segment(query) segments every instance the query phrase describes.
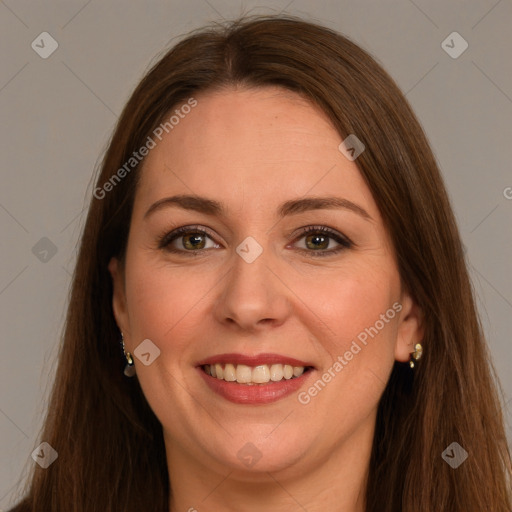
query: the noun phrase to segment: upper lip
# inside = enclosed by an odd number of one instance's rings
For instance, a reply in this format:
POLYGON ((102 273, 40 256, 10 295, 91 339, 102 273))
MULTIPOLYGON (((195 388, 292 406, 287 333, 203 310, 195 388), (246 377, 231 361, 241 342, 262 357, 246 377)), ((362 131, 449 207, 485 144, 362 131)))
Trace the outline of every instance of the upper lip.
POLYGON ((249 366, 256 366, 265 364, 269 365, 274 364, 287 364, 293 366, 314 367, 314 365, 309 362, 299 360, 288 356, 271 353, 265 353, 254 355, 246 355, 238 353, 225 353, 223 354, 218 354, 207 358, 197 363, 198 366, 227 363, 238 364, 243 364, 249 366))

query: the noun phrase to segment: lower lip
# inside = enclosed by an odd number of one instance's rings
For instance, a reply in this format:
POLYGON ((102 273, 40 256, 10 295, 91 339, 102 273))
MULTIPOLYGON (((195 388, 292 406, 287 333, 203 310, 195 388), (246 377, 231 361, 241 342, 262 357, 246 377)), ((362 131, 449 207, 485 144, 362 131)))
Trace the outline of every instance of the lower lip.
POLYGON ((236 382, 228 382, 222 379, 218 379, 209 375, 199 366, 197 369, 208 386, 215 392, 226 399, 234 403, 241 404, 265 404, 277 401, 297 391, 306 382, 313 370, 307 371, 300 376, 288 380, 284 379, 280 381, 267 384, 253 384, 255 385, 240 384, 236 382))

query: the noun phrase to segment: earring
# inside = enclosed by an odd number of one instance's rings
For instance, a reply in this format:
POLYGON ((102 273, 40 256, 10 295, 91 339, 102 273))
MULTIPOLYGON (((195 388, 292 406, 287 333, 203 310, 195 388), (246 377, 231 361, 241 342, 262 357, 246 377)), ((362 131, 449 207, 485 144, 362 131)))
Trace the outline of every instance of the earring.
POLYGON ((133 359, 130 353, 125 351, 124 337, 122 331, 121 333, 121 342, 124 355, 126 359, 127 363, 124 370, 124 375, 127 377, 133 377, 135 374, 135 368, 133 359))
POLYGON ((414 352, 410 354, 410 361, 409 363, 411 368, 414 368, 415 364, 415 361, 417 361, 421 358, 423 351, 422 345, 419 343, 417 343, 414 348, 416 348, 414 352))

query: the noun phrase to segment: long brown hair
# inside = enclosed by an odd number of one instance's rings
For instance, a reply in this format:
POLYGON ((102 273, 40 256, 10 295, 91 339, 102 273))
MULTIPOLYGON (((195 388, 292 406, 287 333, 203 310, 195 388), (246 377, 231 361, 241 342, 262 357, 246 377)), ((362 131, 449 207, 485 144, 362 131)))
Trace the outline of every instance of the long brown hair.
MULTIPOLYGON (((402 93, 375 60, 348 39, 324 27, 289 16, 250 17, 196 31, 169 50, 147 73, 126 104, 103 160, 96 186, 100 189, 124 165, 171 110, 197 93, 234 84, 251 87, 277 85, 299 93, 322 108, 342 138, 354 133, 367 146, 356 162, 377 204, 393 242, 403 285, 412 293, 425 316, 424 356, 412 372, 406 364, 396 362, 379 405, 366 494, 367 512, 414 512, 486 510, 511 512, 510 482, 512 471, 500 401, 499 386, 477 314, 459 233, 439 170, 422 129, 402 93), (467 451, 468 459, 455 470, 441 458, 442 452, 455 441, 467 451)), ((112 282, 106 266, 112 256, 124 257, 140 163, 103 195, 91 199, 73 280, 58 368, 41 440, 49 443, 58 453, 58 460, 45 470, 35 465, 20 512, 167 511, 169 504, 169 483, 161 425, 150 408, 136 379, 123 377, 124 360, 112 308, 112 282)))

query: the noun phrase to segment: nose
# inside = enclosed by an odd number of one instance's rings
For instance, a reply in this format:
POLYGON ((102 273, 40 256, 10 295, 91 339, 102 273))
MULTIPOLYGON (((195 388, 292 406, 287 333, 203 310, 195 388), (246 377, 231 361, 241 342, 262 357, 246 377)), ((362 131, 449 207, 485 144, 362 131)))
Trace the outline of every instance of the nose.
POLYGON ((244 331, 254 332, 268 326, 277 327, 284 323, 291 312, 290 291, 285 284, 285 279, 281 276, 277 265, 269 250, 264 250, 253 262, 248 262, 236 253, 233 254, 233 263, 231 268, 222 280, 219 294, 216 301, 215 314, 218 320, 229 328, 244 331))

